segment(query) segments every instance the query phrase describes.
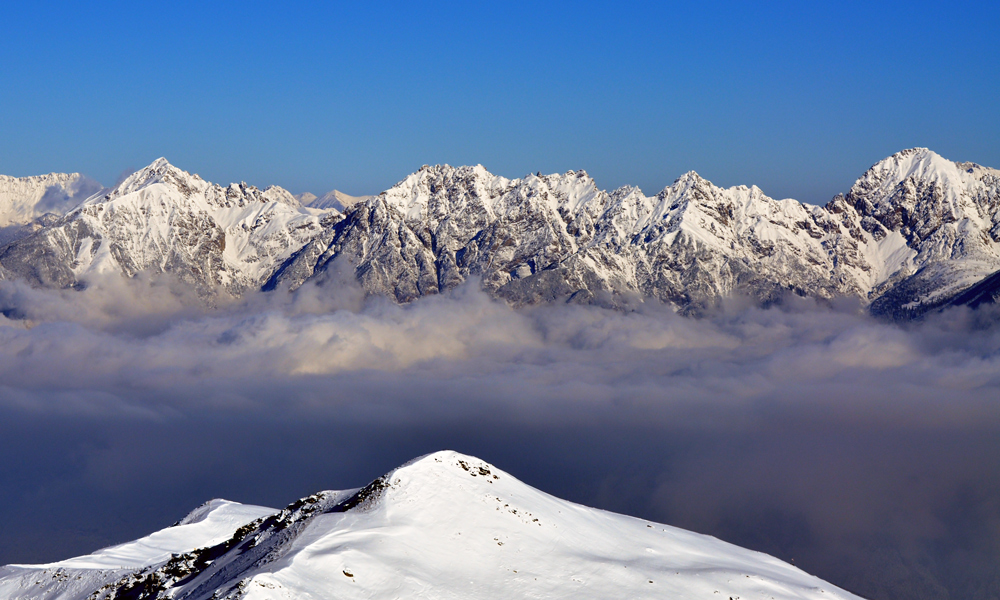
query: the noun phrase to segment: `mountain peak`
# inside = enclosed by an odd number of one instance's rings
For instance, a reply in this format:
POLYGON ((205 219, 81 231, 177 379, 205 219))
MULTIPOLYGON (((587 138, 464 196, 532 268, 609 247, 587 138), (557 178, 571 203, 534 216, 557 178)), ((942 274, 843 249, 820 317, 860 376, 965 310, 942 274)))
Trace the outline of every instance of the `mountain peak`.
POLYGON ((200 179, 197 175, 192 175, 180 169, 172 164, 164 157, 160 157, 155 160, 145 167, 137 171, 132 175, 141 174, 142 177, 147 178, 168 173, 177 173, 200 179))
POLYGON ((956 163, 947 159, 927 148, 917 147, 900 151, 878 162, 870 168, 859 180, 872 179, 894 185, 909 177, 926 180, 938 177, 945 177, 957 175, 958 169, 956 163))
POLYGON ((676 179, 673 184, 668 186, 661 191, 661 195, 673 191, 678 191, 682 192, 689 189, 697 186, 701 186, 706 184, 711 185, 711 182, 699 175, 696 171, 692 170, 685 173, 676 179))
POLYGON ((702 182, 708 181, 693 170, 691 170, 678 177, 675 183, 702 182))
POLYGON ((146 169, 160 169, 172 166, 166 158, 161 156, 152 162, 146 169))
POLYGON ((335 209, 341 212, 354 205, 368 200, 374 197, 370 195, 360 196, 352 196, 335 189, 319 197, 309 193, 300 195, 298 198, 303 206, 320 209, 335 209))
POLYGON ((943 157, 927 148, 917 147, 900 151, 878 162, 868 169, 853 185, 847 195, 849 202, 868 198, 874 194, 887 199, 897 198, 899 194, 894 191, 907 180, 918 186, 929 185, 936 187, 946 194, 954 194, 954 190, 961 188, 966 177, 959 164, 943 157))
MULTIPOLYGON (((384 493, 388 495, 387 500, 392 503, 406 498, 406 501, 418 500, 422 502, 437 503, 441 498, 442 494, 451 496, 482 491, 482 486, 492 486, 504 473, 492 465, 480 459, 449 450, 444 450, 422 456, 409 461, 387 473, 361 490, 356 496, 371 496, 370 501, 377 501, 372 490, 377 490, 379 497, 384 493)), ((509 483, 517 481, 512 478, 507 478, 509 483)))
POLYGON ((390 193, 394 190, 412 190, 416 186, 426 186, 436 182, 464 181, 469 182, 477 180, 487 182, 501 179, 491 173, 481 164, 461 166, 454 166, 447 164, 424 165, 418 170, 412 173, 384 193, 390 193))
POLYGON ((107 197, 108 199, 124 195, 158 183, 164 183, 172 185, 187 195, 196 188, 205 187, 207 183, 200 176, 186 172, 174 166, 165 157, 160 157, 145 167, 136 171, 127 177, 117 186, 112 191, 107 197))
MULTIPOLYGON (((230 535, 216 545, 168 555, 145 553, 116 571, 85 571, 102 565, 90 557, 64 572, 44 571, 45 565, 0 573, 0 585, 37 600, 83 600, 104 593, 107 598, 184 598, 200 600, 223 597, 345 598, 454 597, 638 598, 695 597, 714 589, 722 598, 767 596, 780 600, 860 600, 850 594, 777 559, 692 532, 574 504, 539 491, 479 459, 449 450, 417 458, 354 492, 322 492, 302 499, 275 513, 262 508, 254 514, 239 505, 209 503, 202 511, 209 517, 182 527, 208 529, 227 509, 232 512, 230 535), (63 580, 71 581, 72 595, 57 586, 63 580), (52 582, 46 593, 39 594, 39 581, 52 582), (258 520, 246 523, 250 515, 262 514, 258 520)), ((134 555, 144 548, 136 543, 119 547, 134 555)), ((163 538, 167 529, 143 540, 163 538)))
POLYGON ((379 196, 410 219, 426 218, 429 204, 446 200, 446 205, 441 207, 446 213, 458 210, 470 197, 485 199, 495 197, 500 190, 508 186, 510 181, 505 178, 491 174, 481 165, 456 167, 446 164, 432 166, 424 165, 421 169, 409 175, 391 188, 379 196))
POLYGON ((497 468, 478 458, 450 450, 442 450, 419 457, 405 463, 393 471, 390 475, 405 472, 416 475, 433 474, 439 474, 459 475, 463 473, 474 477, 496 469, 497 468))

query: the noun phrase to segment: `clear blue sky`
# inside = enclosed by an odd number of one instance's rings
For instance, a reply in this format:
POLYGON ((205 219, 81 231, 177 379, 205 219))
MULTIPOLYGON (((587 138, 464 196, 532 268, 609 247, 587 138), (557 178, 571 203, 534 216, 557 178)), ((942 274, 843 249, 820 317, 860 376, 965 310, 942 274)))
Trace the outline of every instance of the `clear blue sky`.
POLYGON ((990 2, 804 3, 708 2, 384 3, 254 2, 4 2, 0 11, 0 173, 20 176, 53 171, 81 171, 111 185, 125 169, 141 167, 159 156, 213 181, 281 185, 295 192, 337 189, 356 194, 381 191, 424 163, 481 164, 505 176, 584 168, 605 188, 635 183, 651 194, 692 168, 719 185, 756 184, 773 196, 820 202, 843 190, 872 163, 905 147, 927 146, 949 158, 1000 166, 1000 2, 990 2))

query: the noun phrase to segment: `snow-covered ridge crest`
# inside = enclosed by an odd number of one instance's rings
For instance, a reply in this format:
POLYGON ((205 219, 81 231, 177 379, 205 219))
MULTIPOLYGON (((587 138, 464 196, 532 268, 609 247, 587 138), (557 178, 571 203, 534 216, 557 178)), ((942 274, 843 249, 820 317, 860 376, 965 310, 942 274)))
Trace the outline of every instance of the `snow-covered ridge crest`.
POLYGON ((1000 270, 1000 170, 947 160, 923 147, 899 152, 871 167, 849 190, 820 208, 791 199, 775 200, 755 186, 719 187, 690 170, 652 197, 631 185, 607 193, 584 170, 511 179, 492 174, 482 166, 425 166, 375 197, 295 197, 277 186, 261 190, 243 183, 220 187, 158 160, 109 191, 94 197, 59 221, 0 251, 0 263, 8 275, 24 277, 39 285, 74 286, 96 272, 118 272, 130 277, 143 270, 174 273, 207 297, 219 289, 236 296, 253 290, 294 289, 338 264, 348 265, 366 292, 404 302, 445 291, 475 277, 487 292, 514 305, 567 300, 616 307, 653 298, 694 314, 733 294, 747 294, 767 305, 790 293, 821 299, 855 297, 877 313, 906 316, 939 306, 1000 270), (345 210, 315 208, 326 201, 345 210))
MULTIPOLYGON (((681 529, 589 508, 559 499, 531 487, 483 460, 444 450, 410 461, 358 490, 316 493, 270 514, 231 529, 231 536, 218 544, 172 555, 95 587, 76 586, 64 600, 121 600, 125 598, 207 600, 211 598, 311 598, 315 599, 424 597, 485 598, 537 597, 556 598, 770 597, 776 599, 854 599, 858 598, 777 559, 681 529)), ((57 597, 46 586, 61 575, 25 566, 0 572, 0 600, 31 597, 41 600, 57 597)), ((85 570, 63 571, 62 576, 90 581, 85 570)))
POLYGON ((352 196, 337 190, 333 190, 320 197, 307 193, 294 196, 304 206, 308 206, 312 208, 323 209, 334 208, 342 212, 354 205, 371 199, 373 196, 369 195, 363 196, 352 196))
POLYGON ((84 285, 89 276, 104 273, 118 273, 130 277, 140 272, 167 273, 193 286, 200 296, 209 299, 225 295, 238 296, 248 290, 258 289, 276 266, 322 231, 321 220, 338 217, 337 211, 302 208, 288 191, 273 186, 264 190, 243 183, 220 186, 183 171, 162 158, 124 179, 117 187, 94 196, 55 223, 0 251, 2 267, 39 285, 65 287, 84 285))
POLYGON ((52 599, 83 600, 132 574, 169 561, 172 556, 219 544, 232 536, 234 530, 275 513, 275 509, 243 504, 217 499, 203 505, 177 524, 134 541, 102 549, 88 555, 42 565, 9 565, 0 569, 0 598, 7 600, 33 600, 52 599))
POLYGON ((319 237, 269 282, 297 287, 341 257, 349 260, 366 290, 404 302, 451 288, 471 276, 479 277, 488 291, 516 305, 566 299, 618 306, 632 298, 655 298, 695 312, 732 293, 748 293, 767 303, 789 292, 818 298, 855 297, 868 304, 885 297, 878 310, 891 313, 903 306, 932 306, 1000 268, 997 170, 948 161, 925 149, 911 149, 890 157, 871 168, 852 188, 823 207, 770 198, 754 185, 720 189, 691 170, 651 198, 632 186, 606 193, 583 171, 508 180, 481 167, 426 166, 377 197, 351 207, 334 231, 319 237), (901 297, 885 295, 902 285, 901 297))
POLYGON ((278 186, 270 186, 261 190, 244 182, 231 184, 226 187, 205 181, 199 175, 186 172, 174 166, 162 156, 146 167, 135 172, 127 177, 117 186, 102 197, 98 196, 91 199, 90 203, 103 202, 134 193, 154 185, 161 184, 172 188, 188 198, 197 194, 203 195, 210 203, 220 207, 230 207, 234 203, 250 200, 277 202, 296 207, 300 206, 299 201, 288 191, 278 186))
POLYGON ((351 208, 333 233, 318 238, 272 282, 298 286, 341 255, 350 258, 365 289, 404 301, 449 289, 471 276, 481 277, 487 290, 517 305, 571 297, 577 301, 617 303, 622 296, 652 297, 684 307, 701 305, 743 288, 765 299, 787 289, 821 297, 840 295, 864 296, 875 284, 888 277, 876 250, 865 247, 873 241, 855 224, 845 223, 822 209, 789 200, 773 201, 755 187, 719 188, 690 171, 652 198, 632 186, 606 193, 582 170, 510 180, 491 174, 482 167, 439 166, 422 168, 376 198, 351 208))
POLYGON ((411 220, 425 220, 445 217, 450 211, 466 208, 470 202, 474 203, 474 208, 483 211, 488 217, 493 215, 493 204, 508 186, 510 180, 490 174, 482 165, 459 167, 447 165, 425 166, 380 195, 388 205, 398 210, 411 220))

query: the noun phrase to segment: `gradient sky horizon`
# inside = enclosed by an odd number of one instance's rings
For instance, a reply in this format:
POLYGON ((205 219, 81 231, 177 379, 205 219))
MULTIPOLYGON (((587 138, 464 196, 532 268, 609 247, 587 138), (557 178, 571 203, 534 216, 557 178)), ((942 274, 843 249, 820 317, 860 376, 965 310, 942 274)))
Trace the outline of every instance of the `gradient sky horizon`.
POLYGON ((981 2, 949 10, 930 2, 833 3, 817 6, 771 2, 765 7, 735 2, 667 3, 396 3, 356 4, 291 2, 141 3, 4 3, 0 17, 7 26, 0 40, 0 173, 17 176, 79 170, 110 186, 124 172, 165 156, 178 166, 216 182, 240 181, 319 193, 335 188, 354 194, 380 192, 425 163, 482 164, 501 176, 586 169, 605 190, 632 183, 651 195, 690 169, 722 186, 758 184, 768 195, 821 204, 845 189, 871 164, 906 147, 925 146, 948 158, 1000 167, 1000 62, 995 60, 1000 4, 981 2))

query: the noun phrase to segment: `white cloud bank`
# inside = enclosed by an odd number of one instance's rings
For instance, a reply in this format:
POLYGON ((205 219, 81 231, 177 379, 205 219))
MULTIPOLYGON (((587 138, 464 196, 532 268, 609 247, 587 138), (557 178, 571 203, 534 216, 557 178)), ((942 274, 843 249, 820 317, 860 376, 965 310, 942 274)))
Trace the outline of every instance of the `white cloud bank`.
POLYGON ((490 299, 473 284, 401 307, 381 299, 364 300, 357 289, 346 283, 306 286, 294 293, 272 292, 209 310, 192 310, 193 303, 167 282, 109 278, 80 291, 35 290, 16 282, 0 282, 0 304, 9 318, 0 319, 0 402, 26 410, 158 415, 217 409, 317 413, 334 410, 345 418, 435 418, 486 409, 501 411, 502 418, 565 419, 606 418, 609 413, 644 419, 672 419, 681 414, 714 421, 718 410, 749 410, 761 403, 806 405, 837 418, 942 426, 950 423, 970 425, 996 420, 995 398, 1000 390, 1000 328, 986 311, 956 310, 908 328, 872 320, 850 305, 836 309, 795 298, 768 310, 732 303, 713 316, 696 320, 679 316, 662 306, 650 305, 629 313, 584 306, 552 305, 517 310, 490 299))

